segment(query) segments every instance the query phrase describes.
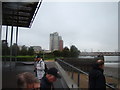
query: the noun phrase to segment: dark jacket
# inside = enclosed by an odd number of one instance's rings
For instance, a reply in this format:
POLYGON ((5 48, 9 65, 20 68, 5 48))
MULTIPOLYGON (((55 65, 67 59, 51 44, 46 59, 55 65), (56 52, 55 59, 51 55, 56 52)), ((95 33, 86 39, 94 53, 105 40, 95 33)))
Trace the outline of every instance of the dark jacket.
POLYGON ((105 77, 103 73, 103 69, 97 68, 99 67, 93 67, 93 68, 89 74, 89 90, 99 90, 97 89, 102 90, 106 90, 106 82, 105 77))
POLYGON ((53 90, 53 83, 50 83, 46 77, 45 76, 41 79, 40 86, 40 90, 45 90, 45 88, 48 90, 53 90))

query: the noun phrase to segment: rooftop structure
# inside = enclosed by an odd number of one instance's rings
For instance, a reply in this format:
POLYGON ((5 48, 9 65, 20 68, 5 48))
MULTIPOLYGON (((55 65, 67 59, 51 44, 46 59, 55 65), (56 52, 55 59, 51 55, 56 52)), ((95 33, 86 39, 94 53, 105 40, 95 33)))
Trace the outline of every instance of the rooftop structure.
POLYGON ((12 26, 25 27, 31 27, 32 24, 34 19, 41 4, 41 2, 39 3, 39 0, 37 0, 38 2, 2 2, 2 25, 12 26))

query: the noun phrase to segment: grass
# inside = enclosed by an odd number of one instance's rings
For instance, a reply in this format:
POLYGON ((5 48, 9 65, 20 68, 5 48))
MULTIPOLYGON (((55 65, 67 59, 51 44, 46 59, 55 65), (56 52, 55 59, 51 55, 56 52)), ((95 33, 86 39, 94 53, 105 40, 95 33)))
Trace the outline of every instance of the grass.
MULTIPOLYGON (((34 55, 32 56, 27 55, 25 56, 3 56, 2 55, 3 61, 5 57, 6 58, 8 59, 5 59, 9 61, 9 58, 12 58, 14 60, 16 57, 18 61, 34 61, 35 56, 34 55)), ((54 61, 55 59, 56 58, 58 57, 55 57, 44 56, 44 60, 50 61, 54 61)))
POLYGON ((18 58, 34 58, 36 56, 15 56, 18 58))
POLYGON ((10 58, 10 57, 14 58, 18 57, 16 58, 34 58, 36 56, 30 56, 26 55, 28 56, 1 56, 4 57, 10 58))

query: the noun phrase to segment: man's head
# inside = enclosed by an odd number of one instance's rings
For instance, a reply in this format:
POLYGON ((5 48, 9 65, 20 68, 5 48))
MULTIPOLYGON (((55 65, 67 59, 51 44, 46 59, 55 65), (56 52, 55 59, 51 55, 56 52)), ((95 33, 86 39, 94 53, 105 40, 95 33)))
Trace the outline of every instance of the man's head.
POLYGON ((32 88, 36 88, 34 89, 39 88, 40 88, 40 80, 39 82, 38 78, 35 77, 34 82, 34 87, 32 88))
POLYGON ((41 59, 40 55, 37 55, 36 58, 37 61, 41 60, 41 59))
POLYGON ((17 82, 18 88, 40 88, 40 82, 39 81, 33 74, 28 72, 24 72, 24 73, 19 74, 17 78, 17 82))
POLYGON ((57 69, 53 67, 54 68, 50 68, 47 72, 47 75, 46 76, 49 82, 51 82, 51 83, 56 81, 58 79, 56 78, 61 78, 61 75, 60 77, 59 73, 57 69))
POLYGON ((96 63, 99 68, 104 69, 104 61, 102 60, 97 60, 96 63))

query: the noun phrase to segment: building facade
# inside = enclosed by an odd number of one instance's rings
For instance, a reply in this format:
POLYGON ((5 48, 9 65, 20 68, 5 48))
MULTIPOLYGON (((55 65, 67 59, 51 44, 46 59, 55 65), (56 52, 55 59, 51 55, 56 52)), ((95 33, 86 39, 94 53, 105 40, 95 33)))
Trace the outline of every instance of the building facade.
POLYGON ((58 36, 60 35, 56 32, 55 32, 51 34, 50 35, 50 50, 53 51, 58 50, 62 50, 63 48, 63 41, 61 36, 58 36))
POLYGON ((59 50, 62 51, 63 49, 63 40, 60 40, 59 43, 59 50))
POLYGON ((30 46, 33 47, 35 53, 39 53, 41 50, 42 52, 42 50, 41 46, 30 46))

